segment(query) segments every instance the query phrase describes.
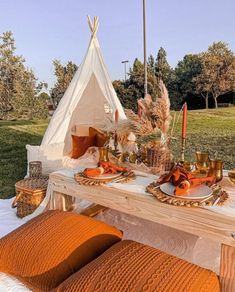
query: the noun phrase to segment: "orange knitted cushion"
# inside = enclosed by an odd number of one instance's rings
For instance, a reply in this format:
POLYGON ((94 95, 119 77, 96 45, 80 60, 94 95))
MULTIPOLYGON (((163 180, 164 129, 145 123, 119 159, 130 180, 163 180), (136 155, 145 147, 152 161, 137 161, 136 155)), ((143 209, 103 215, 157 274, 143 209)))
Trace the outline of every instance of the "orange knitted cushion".
POLYGON ((76 159, 80 157, 85 154, 85 153, 89 147, 94 146, 95 146, 96 137, 94 136, 78 136, 72 135, 72 153, 71 158, 76 159))
POLYGON ((0 240, 0 271, 13 275, 34 291, 36 290, 48 291, 56 287, 72 274, 98 256, 115 243, 121 240, 122 234, 120 231, 106 224, 84 216, 67 212, 53 211, 49 211, 31 220, 1 239, 0 240))
POLYGON ((122 291, 129 292, 142 291, 149 292, 166 291, 173 292, 178 291, 197 292, 202 291, 207 292, 211 291, 215 292, 220 291, 218 278, 216 274, 210 271, 170 255, 148 246, 132 241, 123 241, 114 245, 99 257, 87 265, 69 278, 58 287, 55 291, 78 292, 90 292, 94 291, 99 292, 108 291, 117 292, 122 291))
POLYGON ((103 147, 104 145, 108 140, 109 139, 107 135, 101 131, 95 128, 91 127, 89 127, 89 136, 94 136, 94 134, 96 138, 95 139, 95 146, 99 147, 103 147))

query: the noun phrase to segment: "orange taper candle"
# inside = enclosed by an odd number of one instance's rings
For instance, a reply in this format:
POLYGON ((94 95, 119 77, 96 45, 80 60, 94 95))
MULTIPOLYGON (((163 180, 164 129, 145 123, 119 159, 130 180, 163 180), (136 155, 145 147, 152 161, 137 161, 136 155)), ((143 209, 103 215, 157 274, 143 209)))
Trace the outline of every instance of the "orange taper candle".
POLYGON ((116 110, 115 113, 115 120, 116 124, 118 124, 119 114, 118 110, 116 110))
POLYGON ((186 137, 187 120, 187 104, 185 101, 183 108, 183 116, 182 131, 182 139, 185 139, 186 137))

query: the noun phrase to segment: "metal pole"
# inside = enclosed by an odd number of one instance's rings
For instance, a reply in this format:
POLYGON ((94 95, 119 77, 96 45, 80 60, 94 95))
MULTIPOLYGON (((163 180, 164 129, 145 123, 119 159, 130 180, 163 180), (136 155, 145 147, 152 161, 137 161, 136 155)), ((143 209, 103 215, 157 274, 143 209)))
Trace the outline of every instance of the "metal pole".
POLYGON ((145 96, 146 96, 148 92, 147 85, 147 61, 146 48, 147 50, 146 45, 146 0, 143 0, 143 39, 144 55, 144 92, 145 96))
POLYGON ((125 77, 125 83, 126 81, 126 61, 124 64, 125 77))
POLYGON ((126 63, 130 62, 127 60, 120 62, 124 64, 124 69, 125 79, 125 83, 126 81, 126 63))

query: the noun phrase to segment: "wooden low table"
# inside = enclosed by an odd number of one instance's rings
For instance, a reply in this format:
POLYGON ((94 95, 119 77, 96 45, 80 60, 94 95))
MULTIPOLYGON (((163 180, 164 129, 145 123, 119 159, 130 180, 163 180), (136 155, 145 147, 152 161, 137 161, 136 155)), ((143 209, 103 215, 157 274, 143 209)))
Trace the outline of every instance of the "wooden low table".
POLYGON ((150 195, 144 195, 111 188, 107 186, 103 187, 99 187, 83 186, 76 183, 74 179, 54 173, 50 175, 50 182, 54 196, 63 194, 88 200, 106 207, 113 209, 161 224, 196 235, 202 237, 211 239, 220 243, 221 247, 220 278, 222 291, 235 291, 235 217, 226 216, 206 209, 198 208, 177 207, 162 203, 150 195))

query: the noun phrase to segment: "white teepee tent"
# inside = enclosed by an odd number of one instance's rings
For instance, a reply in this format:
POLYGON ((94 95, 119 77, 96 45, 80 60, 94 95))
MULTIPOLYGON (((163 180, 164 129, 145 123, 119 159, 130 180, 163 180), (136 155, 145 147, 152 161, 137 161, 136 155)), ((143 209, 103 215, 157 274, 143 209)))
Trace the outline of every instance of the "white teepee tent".
POLYGON ((72 127, 75 125, 97 126, 95 127, 103 126, 107 120, 107 115, 114 119, 115 110, 118 110, 120 119, 126 119, 124 111, 113 87, 105 64, 102 55, 98 40, 96 36, 98 28, 98 18, 94 17, 94 21, 93 25, 89 16, 88 19, 88 23, 92 33, 90 43, 84 59, 74 76, 69 86, 61 100, 52 118, 43 138, 41 145, 45 145, 66 142, 65 140, 68 139, 72 127))

